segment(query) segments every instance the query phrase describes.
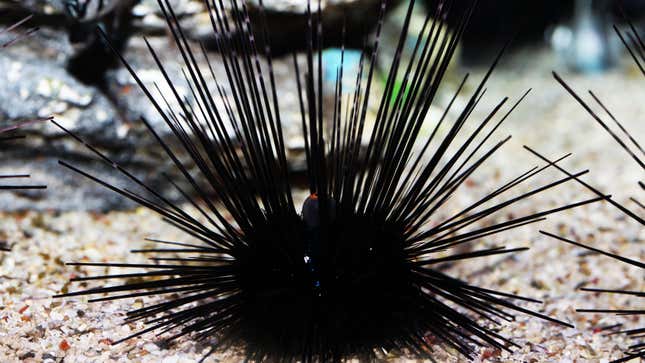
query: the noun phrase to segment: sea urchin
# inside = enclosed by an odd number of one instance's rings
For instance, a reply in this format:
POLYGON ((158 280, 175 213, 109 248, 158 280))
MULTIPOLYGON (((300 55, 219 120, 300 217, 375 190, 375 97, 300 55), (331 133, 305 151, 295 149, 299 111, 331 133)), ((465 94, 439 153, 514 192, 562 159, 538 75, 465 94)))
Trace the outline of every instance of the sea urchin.
POLYGON ((403 28, 374 117, 369 109, 386 1, 382 3, 374 44, 362 55, 351 93, 345 90, 343 61, 337 70, 332 116, 324 120, 322 46, 320 2, 316 13, 308 6, 307 50, 304 65, 294 56, 295 82, 299 98, 305 149, 309 195, 301 208, 293 197, 279 105, 270 48, 256 49, 256 37, 269 37, 268 30, 253 31, 245 2, 231 0, 226 10, 221 0, 206 0, 221 62, 227 74, 226 80, 215 78, 214 65, 204 47, 193 49, 167 0, 159 2, 184 63, 184 73, 190 88, 190 100, 180 94, 151 45, 146 42, 171 92, 160 94, 147 87, 123 57, 119 56, 175 136, 173 144, 163 139, 148 120, 144 122, 182 176, 183 187, 176 179, 167 178, 191 208, 185 208, 162 195, 94 147, 86 144, 95 154, 140 188, 140 193, 111 184, 62 160, 61 164, 154 211, 199 242, 190 243, 156 240, 160 248, 133 251, 157 255, 145 264, 105 263, 73 263, 69 265, 150 269, 143 272, 77 278, 73 281, 137 278, 137 282, 92 288, 58 296, 103 295, 91 302, 157 295, 162 300, 129 312, 127 322, 145 321, 148 327, 118 342, 154 331, 165 334, 170 341, 186 335, 213 343, 212 352, 232 346, 242 348, 248 359, 255 361, 339 361, 351 358, 371 359, 390 350, 419 357, 431 356, 439 341, 471 359, 480 345, 507 350, 516 345, 496 332, 495 325, 512 320, 515 311, 564 325, 569 325, 516 304, 536 300, 475 286, 449 276, 436 267, 443 263, 524 250, 497 246, 481 250, 454 249, 490 235, 543 220, 549 214, 606 198, 597 198, 482 225, 481 220, 586 173, 580 172, 507 198, 510 191, 553 165, 529 169, 448 218, 442 207, 487 160, 509 140, 510 136, 488 145, 490 138, 526 94, 501 117, 496 116, 508 100, 502 101, 467 134, 469 116, 485 92, 485 84, 498 61, 499 56, 454 121, 447 116, 467 77, 463 81, 443 115, 435 121, 429 138, 419 135, 474 6, 470 5, 456 28, 449 32, 444 20, 457 3, 443 0, 432 7, 412 50, 404 50, 415 1, 410 1, 403 28), (189 155, 190 163, 181 161, 179 155, 189 155), (407 91, 395 93, 395 85, 407 91))

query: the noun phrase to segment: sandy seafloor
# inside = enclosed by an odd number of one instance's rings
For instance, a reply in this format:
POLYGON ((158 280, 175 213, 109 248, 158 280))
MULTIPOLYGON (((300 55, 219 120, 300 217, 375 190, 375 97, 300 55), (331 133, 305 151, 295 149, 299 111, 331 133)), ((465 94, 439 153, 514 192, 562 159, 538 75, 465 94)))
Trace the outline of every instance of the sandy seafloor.
MULTIPOLYGON (((65 266, 63 262, 78 261, 136 262, 144 256, 129 254, 128 250, 145 246, 144 237, 162 237, 168 240, 188 241, 180 232, 163 224, 153 212, 137 210, 104 214, 71 212, 61 213, 5 213, 0 215, 0 230, 13 247, 12 253, 2 253, 0 260, 0 362, 109 362, 193 362, 210 349, 209 342, 195 342, 185 338, 170 346, 159 345, 151 334, 114 346, 108 344, 142 328, 141 324, 121 324, 126 311, 151 302, 154 298, 90 304, 83 298, 51 299, 52 295, 65 290, 73 291, 79 286, 66 283, 70 277, 107 272, 100 268, 77 268, 65 266)), ((521 346, 512 353, 483 350, 474 362, 606 362, 621 356, 621 350, 631 343, 619 335, 609 336, 599 328, 622 322, 625 328, 643 326, 645 318, 576 313, 574 308, 644 308, 645 301, 618 295, 585 293, 576 289, 582 286, 616 288, 643 291, 644 271, 547 238, 538 233, 539 229, 560 233, 592 245, 641 260, 645 258, 644 229, 606 204, 599 203, 553 215, 539 225, 528 226, 473 243, 473 247, 503 243, 510 247, 530 246, 531 250, 510 256, 481 258, 448 266, 447 273, 479 286, 523 295, 543 300, 545 304, 531 307, 548 315, 575 324, 575 329, 563 328, 554 324, 519 315, 517 321, 502 328, 499 332, 521 346)), ((611 192, 617 200, 628 204, 628 197, 639 193, 636 182, 644 177, 636 165, 551 78, 550 69, 559 66, 545 61, 545 55, 528 58, 516 54, 506 61, 514 71, 501 71, 493 77, 485 100, 473 117, 482 117, 495 101, 506 95, 514 101, 526 88, 533 87, 533 92, 497 135, 500 139, 510 133, 515 137, 464 186, 442 211, 445 216, 475 200, 478 195, 540 163, 520 147, 527 143, 553 158, 571 151, 575 154, 564 163, 569 170, 592 170, 584 178, 604 191, 611 192)), ((592 88, 636 136, 644 136, 645 89, 642 79, 629 65, 603 75, 586 77, 565 73, 566 78, 580 91, 592 88)), ((483 224, 544 209, 594 196, 574 182, 488 219, 483 224)), ((437 346, 436 362, 461 362, 466 360, 437 346)), ((508 195, 516 195, 529 187, 560 178, 562 174, 551 172, 508 195)), ((208 361, 233 362, 242 360, 231 351, 211 356, 208 361)), ((473 75, 478 79, 483 71, 477 68, 473 75)), ((393 361, 406 361, 397 357, 387 357, 393 361)))

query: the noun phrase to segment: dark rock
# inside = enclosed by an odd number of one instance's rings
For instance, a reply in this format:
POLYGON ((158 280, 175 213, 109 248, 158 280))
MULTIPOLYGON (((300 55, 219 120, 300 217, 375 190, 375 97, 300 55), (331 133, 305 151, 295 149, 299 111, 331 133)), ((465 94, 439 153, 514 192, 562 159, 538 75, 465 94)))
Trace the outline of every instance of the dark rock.
MULTIPOLYGON (((267 41, 262 34, 265 22, 270 35, 270 43, 272 54, 278 56, 306 50, 308 39, 308 31, 306 10, 307 2, 298 0, 273 0, 263 2, 263 9, 258 6, 259 1, 251 1, 248 6, 249 15, 256 34, 257 45, 263 48, 267 41)), ((368 36, 372 33, 378 20, 382 0, 337 0, 333 1, 323 1, 321 10, 323 22, 323 41, 324 47, 339 47, 344 43, 347 47, 362 49, 368 36), (346 35, 343 39, 343 26, 346 30, 346 35)), ((196 27, 192 36, 205 41, 209 46, 214 46, 213 35, 209 23, 204 22, 202 27, 196 27)), ((401 0, 392 0, 387 2, 387 11, 398 4, 401 0)), ((317 1, 311 1, 312 12, 317 12, 317 1)), ((314 33, 314 42, 317 37, 314 33)))

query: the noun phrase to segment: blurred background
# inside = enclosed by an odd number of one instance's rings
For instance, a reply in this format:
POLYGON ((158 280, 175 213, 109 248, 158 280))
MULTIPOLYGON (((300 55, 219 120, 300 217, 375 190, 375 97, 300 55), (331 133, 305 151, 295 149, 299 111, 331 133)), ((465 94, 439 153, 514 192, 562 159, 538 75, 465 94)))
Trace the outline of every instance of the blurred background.
MULTIPOLYGON (((99 26, 137 70, 142 80, 151 87, 163 79, 143 41, 145 35, 158 53, 178 88, 187 94, 177 51, 172 44, 163 17, 155 0, 1 0, 0 5, 0 27, 5 27, 30 14, 34 15, 28 26, 40 26, 40 31, 29 39, 0 52, 0 118, 6 125, 34 117, 53 116, 66 127, 102 149, 124 165, 133 168, 145 180, 162 189, 166 186, 160 178, 161 172, 173 172, 139 119, 142 115, 159 127, 163 137, 170 136, 160 118, 129 75, 95 31, 99 26)), ((520 96, 528 87, 534 90, 523 106, 518 109, 508 127, 521 141, 553 150, 581 153, 581 158, 598 157, 606 152, 592 147, 609 140, 575 102, 555 83, 550 74, 553 69, 563 74, 582 92, 592 89, 637 133, 642 131, 642 123, 634 122, 637 115, 642 115, 640 75, 611 26, 625 27, 626 16, 640 29, 645 17, 645 0, 546 0, 542 1, 480 0, 446 81, 445 100, 467 71, 480 78, 505 42, 513 38, 510 50, 503 59, 476 117, 483 117, 493 104, 505 96, 520 96), (598 143, 581 142, 583 136, 585 141, 597 139, 598 143)), ((30 172, 37 181, 49 185, 47 192, 23 191, 3 194, 0 198, 1 209, 107 210, 129 208, 124 199, 58 167, 57 160, 62 157, 90 170, 108 172, 106 165, 97 161, 80 145, 51 125, 41 125, 28 129, 30 136, 24 144, 4 151, 2 169, 30 172)), ((303 170, 303 157, 299 116, 290 53, 301 54, 306 44, 305 0, 265 0, 264 4, 278 79, 290 161, 294 171, 303 170)), ((328 0, 322 2, 327 87, 332 90, 342 42, 348 46, 345 68, 356 69, 361 50, 373 38, 380 0, 328 0)), ((190 41, 203 43, 216 60, 214 38, 206 8, 201 0, 170 0, 190 41)), ((387 9, 377 80, 384 83, 391 53, 396 45, 408 2, 391 0, 387 9)), ((412 47, 426 15, 425 8, 432 0, 418 0, 406 44, 412 47)), ((458 1, 447 23, 454 24, 469 2, 458 1)), ((253 21, 259 24, 260 12, 256 1, 250 1, 249 10, 253 21)), ((615 159, 606 159, 602 164, 617 164, 615 159)), ((109 180, 114 174, 104 173, 109 180)))

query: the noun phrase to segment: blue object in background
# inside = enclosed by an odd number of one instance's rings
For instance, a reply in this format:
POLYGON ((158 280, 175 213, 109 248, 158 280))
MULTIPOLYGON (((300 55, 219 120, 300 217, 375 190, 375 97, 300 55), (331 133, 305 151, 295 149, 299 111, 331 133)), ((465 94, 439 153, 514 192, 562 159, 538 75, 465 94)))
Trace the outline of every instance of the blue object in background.
POLYGON ((354 92, 356 83, 356 76, 359 72, 359 68, 362 51, 353 49, 344 49, 344 56, 341 48, 329 48, 322 51, 323 75, 323 81, 326 88, 334 90, 336 86, 337 75, 342 65, 343 67, 343 77, 342 81, 343 93, 354 92))

